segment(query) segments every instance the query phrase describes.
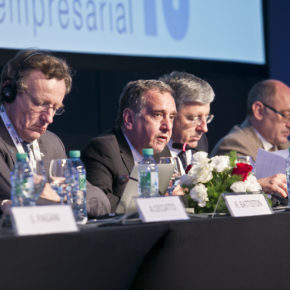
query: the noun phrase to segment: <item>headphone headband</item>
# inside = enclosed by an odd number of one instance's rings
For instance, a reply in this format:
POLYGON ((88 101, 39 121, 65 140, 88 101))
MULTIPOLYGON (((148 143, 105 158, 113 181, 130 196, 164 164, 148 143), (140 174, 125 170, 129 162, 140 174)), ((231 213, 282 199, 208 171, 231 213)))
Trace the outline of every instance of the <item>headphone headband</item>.
POLYGON ((39 51, 33 51, 33 52, 29 54, 23 59, 21 67, 20 71, 21 69, 22 71, 22 68, 27 61, 31 58, 32 58, 37 55, 43 55, 43 52, 39 51))

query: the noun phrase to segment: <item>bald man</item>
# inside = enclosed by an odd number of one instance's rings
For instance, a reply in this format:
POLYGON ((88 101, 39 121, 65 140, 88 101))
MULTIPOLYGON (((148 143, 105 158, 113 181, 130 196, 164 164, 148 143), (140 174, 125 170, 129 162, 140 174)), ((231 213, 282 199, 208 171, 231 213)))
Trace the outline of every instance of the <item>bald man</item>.
MULTIPOLYGON (((234 126, 230 132, 217 143, 213 150, 211 155, 219 155, 227 153, 232 150, 236 151, 239 156, 250 156, 255 162, 257 153, 259 148, 269 151, 273 151, 288 148, 290 145, 288 138, 290 134, 290 88, 285 84, 277 80, 264 80, 255 84, 248 94, 247 107, 247 115, 245 121, 240 125, 234 126)), ((278 193, 283 197, 287 197, 287 187, 285 174, 276 174, 276 175, 260 179, 259 182, 266 193, 278 193)))

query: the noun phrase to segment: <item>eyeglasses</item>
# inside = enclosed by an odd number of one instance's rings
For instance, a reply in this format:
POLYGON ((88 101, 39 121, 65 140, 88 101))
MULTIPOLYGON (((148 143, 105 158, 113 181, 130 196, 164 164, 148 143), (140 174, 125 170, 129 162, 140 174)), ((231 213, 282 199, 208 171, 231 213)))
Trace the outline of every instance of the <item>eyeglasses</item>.
POLYGON ((202 116, 197 116, 192 118, 191 121, 192 123, 200 125, 204 120, 208 125, 212 120, 213 120, 214 116, 213 114, 208 114, 210 115, 202 116))
POLYGON ((204 120, 208 125, 212 120, 213 120, 214 116, 213 114, 208 114, 210 115, 202 116, 197 116, 190 119, 190 120, 192 123, 200 125, 204 120))
POLYGON ((281 116, 288 121, 290 120, 290 114, 286 115, 283 113, 268 105, 262 102, 261 102, 265 107, 271 110, 275 113, 281 116))
POLYGON ((33 96, 26 90, 24 92, 28 95, 34 107, 33 109, 38 112, 40 113, 41 112, 49 111, 49 109, 53 109, 52 110, 55 115, 62 115, 64 112, 65 111, 64 106, 58 107, 58 106, 47 103, 41 103, 33 96))

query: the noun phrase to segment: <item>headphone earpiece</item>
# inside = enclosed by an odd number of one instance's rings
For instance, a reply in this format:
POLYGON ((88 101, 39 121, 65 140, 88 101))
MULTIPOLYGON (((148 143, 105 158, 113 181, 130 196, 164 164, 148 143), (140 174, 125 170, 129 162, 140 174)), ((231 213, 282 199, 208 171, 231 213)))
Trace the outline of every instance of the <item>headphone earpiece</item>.
POLYGON ((15 100, 16 96, 16 89, 10 84, 5 85, 2 89, 1 93, 2 97, 2 100, 8 103, 12 103, 15 100))
POLYGON ((42 52, 37 50, 35 51, 34 51, 25 57, 19 65, 19 67, 16 72, 14 76, 11 80, 7 80, 7 82, 5 82, 1 90, 1 96, 0 101, 3 102, 11 103, 15 100, 17 93, 17 84, 16 84, 19 78, 20 73, 24 70, 26 63, 27 65, 28 60, 32 58, 37 55, 41 55, 44 53, 42 52))

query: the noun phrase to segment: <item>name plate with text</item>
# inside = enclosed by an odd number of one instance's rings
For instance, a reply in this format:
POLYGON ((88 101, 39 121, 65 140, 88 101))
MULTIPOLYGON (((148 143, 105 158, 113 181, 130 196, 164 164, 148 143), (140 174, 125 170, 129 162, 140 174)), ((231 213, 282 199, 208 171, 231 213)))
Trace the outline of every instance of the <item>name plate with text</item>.
POLYGON ((228 209, 232 217, 238 217, 251 216, 260 215, 264 215, 271 214, 273 213, 266 199, 263 194, 224 194, 223 197, 226 203, 228 209))
POLYGON ((169 221, 172 220, 184 220, 189 219, 181 202, 178 196, 170 196, 166 197, 162 197, 142 198, 137 198, 136 201, 138 211, 142 221, 147 222, 169 221))
POLYGON ((17 235, 30 235, 45 234, 67 232, 73 232, 78 230, 73 214, 71 207, 68 205, 51 205, 47 206, 36 206, 14 207, 11 208, 11 214, 13 226, 15 230, 17 235))

